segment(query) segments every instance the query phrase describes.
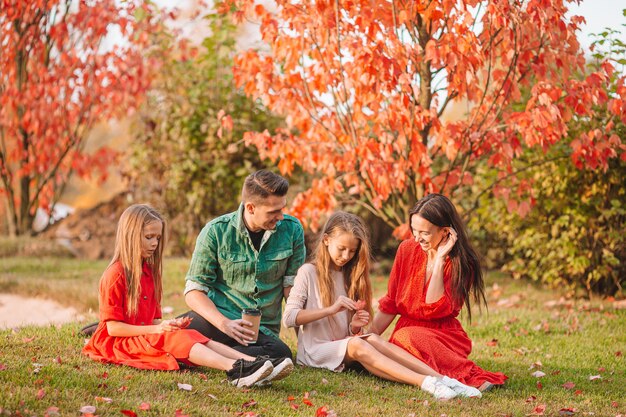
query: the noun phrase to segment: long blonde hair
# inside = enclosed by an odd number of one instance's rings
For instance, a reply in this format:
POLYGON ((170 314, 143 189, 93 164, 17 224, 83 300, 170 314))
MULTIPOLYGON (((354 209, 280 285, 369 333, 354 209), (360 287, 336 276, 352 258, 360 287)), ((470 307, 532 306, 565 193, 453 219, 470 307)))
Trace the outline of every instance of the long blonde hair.
POLYGON ((144 227, 148 224, 159 220, 162 225, 162 234, 158 246, 151 256, 145 260, 150 265, 154 281, 156 301, 160 301, 162 296, 162 259, 165 240, 165 222, 162 216, 151 206, 144 204, 135 204, 127 208, 122 214, 118 223, 114 254, 109 266, 119 261, 124 269, 127 287, 126 302, 127 313, 131 316, 136 315, 141 287, 140 285, 144 260, 141 256, 142 250, 142 235, 144 227))
POLYGON ((343 233, 349 233, 359 240, 359 245, 353 258, 342 267, 346 292, 348 297, 352 299, 365 301, 366 305, 365 309, 372 314, 372 289, 369 277, 370 255, 370 244, 367 230, 363 222, 358 216, 345 212, 339 211, 331 215, 327 221, 321 233, 314 252, 314 263, 318 277, 318 281, 321 300, 324 307, 332 305, 335 300, 334 285, 331 276, 331 265, 332 261, 327 247, 324 243, 324 238, 333 238, 343 233))

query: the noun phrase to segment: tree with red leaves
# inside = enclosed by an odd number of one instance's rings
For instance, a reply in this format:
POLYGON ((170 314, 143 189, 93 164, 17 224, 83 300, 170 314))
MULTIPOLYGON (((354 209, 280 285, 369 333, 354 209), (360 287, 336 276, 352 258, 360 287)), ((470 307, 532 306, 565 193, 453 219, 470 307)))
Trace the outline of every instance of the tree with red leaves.
MULTIPOLYGON (((220 11, 232 14, 236 20, 258 20, 261 34, 269 49, 246 51, 235 58, 235 81, 251 96, 262 100, 269 109, 286 117, 288 128, 275 132, 249 132, 244 139, 257 146, 262 156, 275 160, 283 174, 290 174, 296 167, 313 175, 312 187, 296 197, 291 211, 315 230, 323 214, 332 210, 339 203, 361 205, 396 228, 396 236, 407 236, 407 211, 425 193, 441 192, 465 201, 479 166, 484 165, 498 170, 498 179, 516 177, 512 162, 527 148, 547 150, 567 137, 568 123, 575 118, 592 117, 598 105, 610 108, 613 119, 626 118, 625 94, 622 81, 619 95, 609 96, 606 89, 614 69, 609 62, 582 80, 576 77, 586 63, 576 36, 582 17, 567 17, 567 0, 496 1, 406 0, 377 1, 361 0, 276 1, 275 12, 251 0, 227 0, 217 5, 220 11)), ((607 126, 572 143, 574 163, 580 167, 607 169, 609 160, 626 156, 624 142, 607 126)), ((534 202, 529 183, 520 182, 515 188, 504 187, 497 181, 489 186, 517 212, 528 211, 534 202)))
POLYGON ((103 180, 108 166, 114 160, 115 152, 103 148, 92 154, 85 151, 85 138, 96 122, 127 114, 135 108, 150 83, 149 70, 155 66, 146 60, 143 53, 149 41, 149 36, 157 27, 153 6, 147 1, 137 0, 120 2, 113 0, 0 0, 0 197, 4 200, 10 235, 30 234, 35 213, 38 207, 51 211, 73 172, 84 178, 97 171, 103 180))

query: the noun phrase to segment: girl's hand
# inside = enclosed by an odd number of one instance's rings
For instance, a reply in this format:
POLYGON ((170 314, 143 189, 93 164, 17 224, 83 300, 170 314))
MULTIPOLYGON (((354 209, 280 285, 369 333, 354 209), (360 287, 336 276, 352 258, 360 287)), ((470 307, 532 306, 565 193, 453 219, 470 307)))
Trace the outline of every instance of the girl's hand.
POLYGON ((331 314, 335 314, 343 310, 356 310, 356 302, 351 299, 345 296, 340 296, 330 308, 331 308, 331 314))
POLYGON ((158 331, 158 333, 169 332, 177 330, 181 329, 180 328, 177 323, 177 319, 171 319, 169 320, 163 320, 157 325, 158 331))
POLYGON ((451 228, 447 228, 448 232, 447 237, 444 237, 438 247, 436 256, 443 260, 447 256, 454 246, 458 238, 457 232, 451 228))
POLYGON ((365 310, 357 310, 355 314, 353 316, 350 325, 352 329, 357 328, 361 328, 369 324, 370 320, 370 313, 365 310))

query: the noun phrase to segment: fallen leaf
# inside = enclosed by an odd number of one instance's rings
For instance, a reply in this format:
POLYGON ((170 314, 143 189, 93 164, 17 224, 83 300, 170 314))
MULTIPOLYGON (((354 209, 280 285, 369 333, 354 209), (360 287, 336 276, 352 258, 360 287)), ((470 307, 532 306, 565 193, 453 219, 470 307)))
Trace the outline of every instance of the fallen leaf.
POLYGON ((52 417, 59 416, 59 408, 54 406, 50 406, 46 411, 44 415, 44 417, 52 417))
POLYGON ((216 396, 212 394, 208 394, 206 395, 214 400, 218 400, 217 396, 216 396))
POLYGON ((123 392, 128 390, 128 387, 126 386, 122 386, 116 391, 121 392, 123 392))
POLYGON ((620 351, 616 351, 615 354, 616 357, 618 357, 622 356, 622 352, 620 351))
POLYGON ((181 383, 177 383, 179 389, 189 391, 191 391, 193 387, 191 386, 193 385, 181 383))
POLYGON ((528 403, 536 401, 537 398, 535 396, 531 396, 527 398, 526 401, 528 403))
POLYGON ((599 379, 602 379, 602 376, 600 375, 591 375, 593 376, 589 376, 589 380, 591 381, 599 379))
POLYGON ((575 414, 577 411, 576 409, 572 408, 563 408, 559 410, 559 415, 563 415, 567 416, 575 414))
POLYGON ((96 396, 95 399, 96 402, 99 402, 112 403, 113 400, 111 398, 105 397, 96 396))
POLYGON ((36 396, 37 399, 40 400, 45 397, 46 394, 44 389, 39 389, 36 396))
POLYGON ((294 401, 295 399, 295 397, 293 396, 288 396, 287 401, 294 401))
POLYGON ((299 407, 300 406, 294 403, 290 403, 290 407, 295 410, 297 410, 299 407))
POLYGON ((539 405, 538 405, 534 408, 532 413, 526 415, 544 415, 544 412, 546 408, 546 406, 545 404, 541 404, 539 405))
POLYGON ((132 417, 137 417, 137 415, 134 411, 130 410, 121 410, 121 413, 127 416, 132 417))
POLYGON ((23 343, 30 343, 36 339, 36 337, 34 336, 29 338, 24 338, 22 339, 23 343))
POLYGON ((536 371, 531 374, 533 377, 540 378, 546 376, 546 374, 544 372, 540 371, 536 371))
POLYGON ((197 374, 202 380, 207 381, 208 379, 207 375, 203 373, 199 373, 197 374))
POLYGON ((529 370, 536 369, 541 369, 543 365, 542 364, 540 361, 537 361, 530 365, 529 370))
POLYGON ((150 409, 151 407, 150 403, 144 402, 142 402, 139 407, 140 410, 146 411, 150 409))
POLYGON ((102 379, 107 379, 108 377, 108 373, 105 371, 101 376, 102 379))
POLYGON ((574 395, 578 396, 583 394, 582 390, 578 389, 580 390, 576 390, 574 393, 574 395))
POLYGON ((538 390, 542 390, 543 387, 541 382, 539 380, 536 385, 538 390))
POLYGON ((496 339, 492 339, 491 341, 487 342, 487 346, 497 346, 498 344, 498 340, 496 339))
POLYGON ((569 390, 575 387, 575 384, 572 382, 570 381, 563 384, 562 387, 569 390))
POLYGON ((619 405, 617 401, 612 401, 611 404, 612 407, 617 408, 619 407, 619 405))
POLYGON ((308 406, 313 406, 313 404, 308 398, 304 398, 303 401, 304 404, 308 406))
POLYGON ((315 415, 317 417, 327 417, 328 413, 328 410, 326 405, 323 406, 318 408, 315 415))
POLYGON ((322 378, 321 382, 323 383, 321 384, 328 384, 328 380, 326 378, 322 378))
POLYGON ((242 404, 242 408, 246 408, 251 407, 257 405, 257 401, 253 399, 250 399, 250 400, 242 404))
POLYGON ((2 363, 0 363, 0 371, 2 371, 8 369, 6 365, 2 363))
POLYGON ((96 407, 95 406, 88 405, 81 407, 79 411, 81 412, 79 413, 85 414, 89 413, 91 414, 95 413, 96 409, 96 407))
POLYGON ((181 409, 177 409, 175 412, 175 417, 189 417, 189 415, 185 414, 184 413, 181 409))
POLYGON ((57 356, 54 360, 53 358, 53 362, 57 363, 58 364, 62 364, 63 362, 60 356, 57 356))

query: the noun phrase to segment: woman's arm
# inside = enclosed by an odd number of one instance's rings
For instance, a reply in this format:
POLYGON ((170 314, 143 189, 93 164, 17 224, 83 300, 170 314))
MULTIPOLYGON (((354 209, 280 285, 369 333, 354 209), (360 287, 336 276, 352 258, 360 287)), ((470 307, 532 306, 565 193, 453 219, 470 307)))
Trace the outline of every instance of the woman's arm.
POLYGON ((159 334, 168 331, 178 330, 180 328, 174 324, 175 320, 164 320, 157 324, 145 325, 133 325, 120 321, 106 321, 108 335, 115 337, 126 337, 139 336, 149 334, 159 334))
POLYGON ((425 300, 428 305, 436 302, 443 296, 445 291, 444 280, 444 267, 446 258, 451 250, 454 246, 457 240, 457 234, 455 230, 449 227, 448 231, 448 235, 445 239, 445 241, 439 244, 434 260, 433 271, 427 288, 425 300))
POLYGON ((396 315, 381 312, 379 311, 375 316, 369 329, 370 332, 380 335, 385 331, 394 319, 396 315))

